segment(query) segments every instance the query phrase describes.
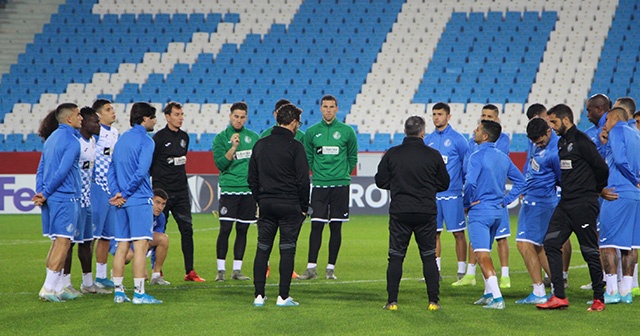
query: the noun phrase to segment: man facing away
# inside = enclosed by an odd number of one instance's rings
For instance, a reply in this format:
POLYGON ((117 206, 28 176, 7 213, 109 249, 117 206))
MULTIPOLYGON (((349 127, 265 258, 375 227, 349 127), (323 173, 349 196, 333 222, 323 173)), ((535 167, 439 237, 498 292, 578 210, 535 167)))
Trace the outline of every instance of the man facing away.
POLYGON ((376 186, 391 191, 391 202, 389 210, 389 241, 387 277, 388 300, 384 308, 390 310, 398 310, 398 300, 399 284, 402 277, 402 266, 411 237, 414 233, 420 253, 429 302, 428 310, 439 310, 439 272, 435 261, 436 253, 436 216, 438 208, 436 204, 436 193, 449 189, 450 178, 441 154, 436 150, 425 145, 423 140, 425 135, 425 120, 418 116, 412 116, 405 121, 405 132, 406 136, 401 145, 393 147, 386 152, 380 162, 375 177, 376 186))

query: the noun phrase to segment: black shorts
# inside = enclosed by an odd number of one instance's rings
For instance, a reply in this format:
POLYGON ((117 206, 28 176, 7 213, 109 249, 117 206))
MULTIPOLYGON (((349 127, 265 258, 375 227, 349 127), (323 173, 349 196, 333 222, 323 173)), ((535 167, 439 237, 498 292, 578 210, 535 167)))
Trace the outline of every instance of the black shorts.
POLYGON ((219 219, 222 221, 233 221, 243 223, 253 223, 257 222, 256 215, 257 206, 252 194, 242 195, 221 194, 219 202, 219 219))
POLYGON ((338 187, 329 187, 325 188, 321 187, 313 187, 312 192, 310 205, 312 209, 311 220, 323 222, 340 221, 345 222, 349 220, 349 196, 350 186, 340 186, 338 187))

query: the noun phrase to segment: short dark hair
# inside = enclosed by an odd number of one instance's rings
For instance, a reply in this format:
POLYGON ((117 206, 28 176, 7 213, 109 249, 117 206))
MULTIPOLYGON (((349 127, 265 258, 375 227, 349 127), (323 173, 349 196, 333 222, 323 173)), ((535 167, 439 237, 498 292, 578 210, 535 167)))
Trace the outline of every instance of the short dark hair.
POLYGON ((640 117, 640 111, 636 111, 633 115, 633 118, 640 117))
POLYGON ((235 104, 234 102, 230 108, 230 113, 231 113, 235 110, 242 110, 248 113, 248 107, 246 103, 244 102, 236 102, 235 104))
POLYGON ((79 111, 84 120, 85 119, 97 113, 96 112, 92 107, 86 106, 79 111))
POLYGON ((615 115, 617 116, 619 120, 626 121, 628 121, 629 120, 627 112, 624 108, 620 107, 616 107, 609 111, 609 115, 615 115))
POLYGON ((441 102, 439 102, 432 106, 432 111, 437 110, 445 110, 446 114, 450 114, 450 107, 447 103, 441 102))
POLYGON ((606 111, 610 110, 612 106, 612 103, 609 97, 604 94, 600 93, 599 94, 595 94, 590 97, 587 102, 587 104, 590 100, 595 106, 600 108, 606 111))
POLYGON ((495 111, 498 116, 500 114, 499 109, 496 105, 492 104, 488 104, 484 106, 483 106, 482 110, 484 110, 486 109, 495 111))
POLYGON ((100 110, 103 106, 107 104, 111 104, 111 101, 104 99, 97 99, 93 104, 91 107, 96 111, 100 110))
POLYGON ((410 117, 405 121, 404 130, 406 137, 416 137, 420 135, 425 129, 425 119, 419 116, 415 115, 410 117))
POLYGON ((38 131, 38 135, 44 140, 45 140, 58 128, 59 124, 56 118, 56 110, 52 110, 44 117, 40 124, 38 131))
POLYGON ((161 198, 165 200, 165 201, 168 200, 169 196, 168 196, 167 192, 160 188, 154 188, 153 191, 154 196, 160 197, 161 198))
POLYGON ((274 111, 273 111, 274 113, 280 108, 285 105, 290 104, 292 103, 289 100, 285 99, 279 99, 275 104, 274 111))
POLYGON ((570 107, 564 104, 559 104, 554 106, 546 112, 550 115, 555 115, 557 118, 562 119, 565 117, 569 118, 569 122, 573 123, 573 113, 570 107))
POLYGON ((538 103, 535 103, 528 107, 528 108, 526 112, 527 118, 530 120, 534 118, 534 117, 538 117, 543 111, 546 111, 546 107, 542 104, 538 103))
POLYGON ((174 108, 178 109, 182 109, 183 108, 181 103, 173 101, 170 102, 164 107, 163 112, 166 115, 170 115, 173 109, 174 108))
POLYGON ((336 98, 332 95, 326 95, 322 97, 321 102, 324 101, 334 101, 336 106, 338 106, 338 102, 336 98))
POLYGON ((138 125, 142 123, 144 117, 154 118, 156 113, 156 108, 148 103, 144 102, 137 102, 133 104, 130 113, 130 126, 138 125))
POLYGON ((71 103, 62 103, 56 108, 55 113, 56 120, 60 123, 61 122, 61 118, 63 118, 72 110, 78 108, 77 104, 71 103))
POLYGON ((533 118, 528 124, 526 130, 527 136, 530 140, 534 141, 545 135, 548 131, 549 127, 548 123, 544 120, 540 118, 533 118))
POLYGON ((502 128, 500 124, 494 121, 490 120, 481 120, 482 130, 483 128, 483 133, 488 135, 488 137, 487 141, 490 142, 496 142, 500 136, 501 132, 502 132, 502 128))
POLYGON ((634 113, 632 112, 636 110, 636 104, 634 99, 630 97, 621 97, 616 100, 619 104, 622 107, 629 113, 628 118, 632 116, 634 113))
POLYGON ((293 104, 285 104, 279 108, 276 112, 276 120, 278 125, 288 125, 295 120, 300 121, 300 117, 302 110, 293 104))

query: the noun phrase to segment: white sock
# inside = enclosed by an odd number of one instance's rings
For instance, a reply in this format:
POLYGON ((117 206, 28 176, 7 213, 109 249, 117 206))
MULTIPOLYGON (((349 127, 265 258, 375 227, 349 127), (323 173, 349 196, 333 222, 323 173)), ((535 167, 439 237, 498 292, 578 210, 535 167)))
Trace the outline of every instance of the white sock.
POLYGON ((242 260, 234 260, 233 263, 233 270, 239 270, 237 271, 241 270, 242 266, 242 260))
POLYGON ((82 285, 85 287, 90 287, 94 284, 92 271, 88 273, 83 273, 82 278, 82 285))
POLYGON ((564 280, 568 279, 568 272, 563 272, 563 278, 564 280))
POLYGON ((114 287, 114 291, 117 292, 124 292, 123 282, 123 278, 125 277, 113 277, 114 287))
POLYGON ((468 264, 467 266, 467 270, 466 274, 468 275, 475 276, 476 272, 476 264, 468 264))
POLYGON ((634 266, 633 277, 632 283, 632 287, 635 288, 639 287, 638 280, 638 264, 637 262, 634 266))
POLYGON ((70 274, 64 274, 63 272, 62 276, 63 286, 64 288, 72 286, 71 285, 71 278, 70 274))
POLYGON ((466 266, 466 262, 462 261, 461 263, 459 260, 458 264, 458 268, 457 273, 464 273, 465 271, 466 266))
POLYGON ((606 290, 607 294, 612 295, 618 292, 618 287, 617 274, 607 274, 606 279, 606 290))
POLYGON ((631 292, 632 286, 633 277, 631 276, 623 276, 619 289, 620 295, 624 296, 631 292))
POLYGON ((107 278, 107 264, 105 263, 96 263, 96 278, 107 278))
POLYGON ((498 281, 496 276, 490 276, 486 281, 487 285, 489 288, 494 299, 502 298, 502 295, 499 288, 498 281))
POLYGON ((436 258, 436 262, 438 270, 439 271, 441 271, 441 258, 439 257, 436 258))
POLYGON ((218 271, 224 271, 225 269, 225 260, 223 259, 217 259, 217 267, 218 271))
POLYGON ((328 270, 333 270, 335 269, 335 265, 333 264, 328 264, 326 268, 328 270))
POLYGON ((533 294, 540 297, 541 296, 545 296, 546 294, 544 284, 533 284, 533 294))
POLYGON ((488 294, 491 294, 491 289, 488 284, 487 281, 488 280, 484 278, 484 277, 483 275, 484 285, 485 283, 484 292, 483 294, 485 295, 488 294))
POLYGON ((509 268, 508 266, 506 267, 501 267, 501 276, 504 277, 509 277, 509 268))
POLYGON ((145 280, 144 278, 134 278, 134 293, 137 294, 145 294, 145 290, 144 286, 145 280))
POLYGON ((54 288, 54 292, 57 293, 61 292, 63 290, 64 286, 64 281, 63 276, 64 278, 63 270, 61 270, 61 271, 57 273, 57 280, 54 288))
POLYGON ((307 268, 308 269, 315 269, 317 266, 317 264, 315 263, 308 263, 307 268))
POLYGON ((45 290, 50 291, 48 292, 54 291, 56 284, 57 281, 59 277, 58 272, 53 271, 47 268, 46 271, 46 275, 44 285, 45 290))
POLYGON ((161 273, 159 272, 153 272, 152 275, 152 279, 155 279, 160 277, 161 275, 161 273))

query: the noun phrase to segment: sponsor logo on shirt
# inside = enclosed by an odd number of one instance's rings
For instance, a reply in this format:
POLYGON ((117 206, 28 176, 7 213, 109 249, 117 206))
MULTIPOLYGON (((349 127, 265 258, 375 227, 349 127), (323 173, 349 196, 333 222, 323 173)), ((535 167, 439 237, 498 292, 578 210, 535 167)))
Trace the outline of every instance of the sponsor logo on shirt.
MULTIPOLYGON (((236 159, 248 159, 251 157, 252 151, 253 150, 244 150, 242 151, 237 151, 234 156, 235 156, 236 159)), ((185 157, 185 161, 186 163, 186 159, 185 157)))
POLYGON ((339 147, 337 146, 322 146, 321 149, 321 154, 326 155, 338 155, 339 153, 339 147))
POLYGON ((169 142, 168 143, 164 143, 166 144, 163 146, 168 147, 173 143, 169 142))
POLYGON ((319 133, 314 136, 316 137, 318 137, 322 136, 322 133, 319 133))
POLYGON ((560 168, 563 170, 568 170, 572 169, 572 161, 570 160, 561 160, 560 164, 560 168))

